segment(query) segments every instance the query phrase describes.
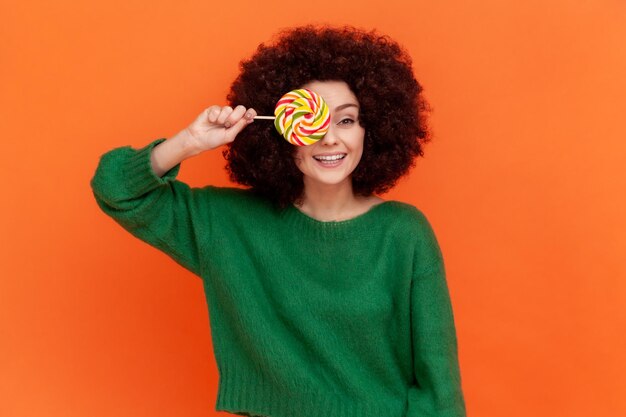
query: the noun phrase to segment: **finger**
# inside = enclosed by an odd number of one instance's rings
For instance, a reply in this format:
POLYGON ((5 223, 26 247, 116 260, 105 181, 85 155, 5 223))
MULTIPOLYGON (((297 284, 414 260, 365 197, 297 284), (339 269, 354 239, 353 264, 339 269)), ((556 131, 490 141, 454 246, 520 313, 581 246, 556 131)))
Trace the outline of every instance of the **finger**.
POLYGON ((249 120, 244 117, 242 117, 233 125, 227 130, 227 134, 229 137, 229 141, 232 141, 250 122, 249 120))
POLYGON ((242 117, 246 111, 245 107, 241 105, 238 105, 233 111, 230 115, 225 122, 225 127, 229 127, 233 125, 239 121, 242 117))
POLYGON ((233 110, 232 107, 228 106, 224 106, 221 110, 220 114, 217 119, 217 123, 221 125, 225 125, 223 124, 225 123, 227 118, 229 117, 233 110))
POLYGON ((221 109, 219 106, 215 105, 211 106, 205 110, 206 117, 209 122, 214 124, 217 123, 218 116, 220 115, 220 111, 221 109))
POLYGON ((248 123, 244 119, 240 119, 239 121, 232 126, 227 130, 226 139, 227 137, 228 142, 232 142, 238 135, 248 123))
POLYGON ((250 123, 254 121, 254 117, 258 114, 257 113, 253 108, 249 108, 246 112, 244 116, 248 123, 250 123))

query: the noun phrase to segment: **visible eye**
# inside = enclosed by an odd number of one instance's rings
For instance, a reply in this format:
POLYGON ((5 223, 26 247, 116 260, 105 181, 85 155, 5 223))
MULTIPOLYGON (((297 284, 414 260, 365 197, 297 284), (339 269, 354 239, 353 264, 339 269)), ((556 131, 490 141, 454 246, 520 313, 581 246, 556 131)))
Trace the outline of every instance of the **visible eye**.
POLYGON ((343 119, 337 124, 342 125, 350 125, 354 123, 354 120, 350 118, 347 118, 343 119))

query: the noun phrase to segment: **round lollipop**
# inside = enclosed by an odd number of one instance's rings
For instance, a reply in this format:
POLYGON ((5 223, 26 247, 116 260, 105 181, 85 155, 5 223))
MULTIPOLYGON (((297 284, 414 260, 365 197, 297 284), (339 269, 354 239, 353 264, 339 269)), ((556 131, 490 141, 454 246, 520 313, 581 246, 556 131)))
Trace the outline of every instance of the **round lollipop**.
MULTIPOLYGON (((330 126, 330 114, 329 109, 326 103, 320 95, 308 89, 298 89, 289 92, 282 96, 278 101, 275 108, 274 124, 276 129, 289 143, 299 146, 310 145, 323 138, 330 126)), ((255 118, 271 118, 267 116, 258 116, 255 118)))

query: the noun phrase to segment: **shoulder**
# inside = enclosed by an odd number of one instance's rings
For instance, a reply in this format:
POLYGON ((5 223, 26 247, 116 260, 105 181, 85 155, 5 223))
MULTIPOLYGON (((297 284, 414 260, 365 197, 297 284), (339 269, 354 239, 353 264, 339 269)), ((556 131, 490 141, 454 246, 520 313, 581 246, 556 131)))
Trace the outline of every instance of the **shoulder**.
POLYGON ((388 200, 381 204, 387 205, 387 221, 391 222, 390 227, 392 227, 395 235, 402 238, 402 240, 412 247, 416 257, 421 258, 419 263, 430 263, 437 259, 442 259, 441 250, 433 227, 430 220, 423 210, 411 204, 394 200, 388 200))
POLYGON ((230 187, 219 187, 215 185, 205 185, 204 187, 198 188, 199 192, 209 197, 218 198, 224 200, 230 200, 239 202, 245 200, 252 200, 257 198, 250 189, 246 188, 230 187))
POLYGON ((413 232, 425 229, 432 229, 429 220, 423 211, 419 208, 409 203, 395 200, 386 200, 379 204, 387 206, 388 213, 390 213, 390 217, 402 226, 413 232))
POLYGON ((269 200, 254 193, 251 189, 232 187, 223 187, 208 185, 196 189, 202 200, 211 207, 212 211, 226 211, 231 215, 237 212, 252 212, 273 211, 273 206, 269 200))
POLYGON ((211 185, 207 185, 197 189, 202 193, 208 196, 214 197, 216 198, 236 200, 248 199, 253 196, 250 190, 245 188, 229 187, 223 187, 211 185))

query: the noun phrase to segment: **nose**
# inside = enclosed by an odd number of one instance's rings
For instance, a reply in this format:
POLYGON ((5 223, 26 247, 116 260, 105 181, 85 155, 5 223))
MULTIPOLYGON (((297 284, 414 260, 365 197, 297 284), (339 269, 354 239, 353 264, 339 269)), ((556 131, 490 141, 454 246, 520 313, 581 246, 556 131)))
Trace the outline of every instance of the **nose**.
POLYGON ((320 141, 322 145, 329 146, 336 145, 339 139, 336 131, 335 130, 333 125, 331 124, 330 128, 329 129, 324 136, 320 141))

